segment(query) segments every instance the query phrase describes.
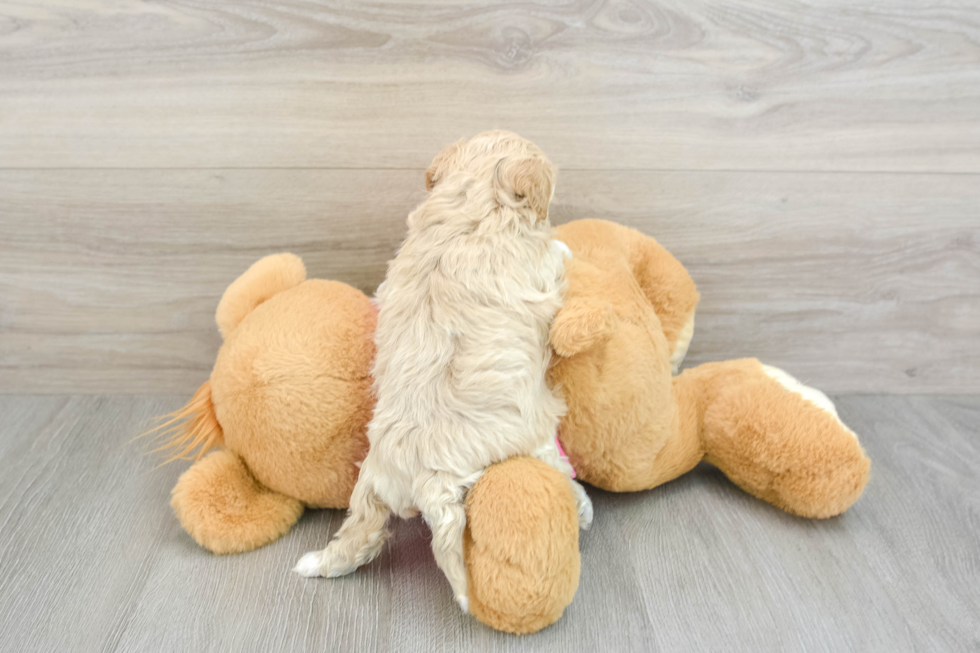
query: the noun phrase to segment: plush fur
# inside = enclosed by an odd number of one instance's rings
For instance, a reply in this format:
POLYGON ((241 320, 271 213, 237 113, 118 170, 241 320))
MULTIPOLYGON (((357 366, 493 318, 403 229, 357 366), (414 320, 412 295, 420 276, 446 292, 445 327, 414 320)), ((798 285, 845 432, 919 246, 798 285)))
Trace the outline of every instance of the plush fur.
POLYGON ((224 554, 248 551, 273 541, 289 530, 302 514, 304 505, 295 498, 270 490, 257 482, 241 458, 227 449, 210 453, 184 473, 173 490, 171 504, 183 527, 198 543, 216 553, 224 554))
POLYGON ((248 314, 252 312, 258 305, 282 291, 298 286, 306 279, 306 269, 300 258, 292 254, 285 253, 277 256, 264 258, 254 264, 225 291, 216 311, 216 322, 223 338, 227 338, 248 314))
POLYGON ((262 258, 227 289, 220 303, 216 318, 225 339, 210 377, 186 406, 161 427, 177 421, 176 430, 164 432, 172 457, 200 457, 212 447, 222 445, 225 450, 205 457, 184 473, 173 492, 172 505, 186 530, 203 546, 218 553, 245 551, 270 542, 286 532, 301 514, 303 507, 346 508, 357 476, 357 466, 367 452, 366 426, 373 408, 369 368, 374 357, 373 332, 377 312, 367 296, 344 283, 306 279, 302 261, 289 253, 262 258))
POLYGON ((856 437, 838 418, 829 399, 786 374, 751 359, 703 365, 672 378, 671 358, 684 334, 683 326, 693 314, 698 295, 692 280, 677 262, 649 237, 612 222, 585 220, 563 225, 555 232, 576 254, 565 268, 569 287, 566 304, 553 323, 552 338, 556 352, 563 356, 551 370, 551 383, 563 387, 569 410, 562 424, 561 441, 581 480, 611 491, 634 491, 655 487, 692 469, 701 459, 716 465, 743 489, 790 512, 807 517, 829 517, 843 512, 859 497, 867 481, 870 464, 856 437))
MULTIPOLYGON (((216 553, 236 553, 260 547, 280 537, 297 521, 305 506, 346 508, 367 448, 366 429, 374 403, 369 381, 376 313, 371 301, 361 292, 341 283, 297 278, 297 257, 275 254, 259 261, 227 290, 219 306, 251 306, 249 313, 221 312, 223 330, 227 336, 211 376, 188 403, 161 425, 171 456, 197 460, 179 479, 170 502, 183 527, 200 545, 216 553), (221 450, 204 455, 215 445, 221 450)), ((470 492, 465 557, 471 580, 474 611, 479 619, 512 633, 542 626, 559 617, 574 596, 579 566, 576 504, 564 473, 542 471, 543 463, 514 458, 492 466, 470 492), (550 532, 545 555, 515 539, 508 541, 488 536, 499 523, 502 533, 550 532), (513 506, 522 504, 528 493, 538 493, 540 509, 513 511, 513 506), (561 528, 564 519, 572 528, 561 528)))
POLYGON ((464 497, 489 465, 517 455, 534 455, 566 474, 579 502, 584 528, 591 519, 591 505, 585 492, 570 478, 572 469, 558 454, 555 435, 566 406, 545 381, 551 356, 549 329, 562 300, 563 248, 552 240, 547 213, 555 176, 553 166, 533 144, 509 132, 494 131, 450 146, 435 159, 426 178, 430 196, 408 217, 408 236, 392 261, 378 295, 377 354, 373 370, 377 403, 367 432, 370 447, 352 495, 349 516, 326 549, 304 555, 294 570, 304 576, 337 577, 371 561, 382 550, 389 513, 408 518, 420 513, 432 529, 432 550, 464 612, 469 599, 462 541, 466 523, 464 497))
MULTIPOLYGON (((843 512, 861 495, 871 465, 852 432, 842 424, 824 395, 750 359, 706 364, 671 378, 671 365, 679 362, 698 298, 696 287, 681 265, 649 237, 608 221, 584 220, 557 227, 554 235, 568 243, 575 256, 566 263, 567 301, 552 325, 553 346, 564 354, 550 373, 551 382, 562 384, 568 408, 560 437, 582 480, 613 491, 648 489, 683 474, 703 459, 719 467, 741 488, 799 516, 828 517, 843 512)), ((346 506, 367 446, 365 434, 373 403, 369 380, 375 317, 369 298, 342 283, 305 281, 296 285, 294 259, 277 255, 252 269, 291 269, 232 285, 228 293, 244 292, 236 301, 253 307, 242 319, 224 321, 242 335, 226 339, 211 378, 179 414, 172 440, 183 440, 176 452, 192 456, 188 443, 218 445, 223 449, 194 463, 175 487, 172 504, 183 526, 202 546, 221 553, 253 549, 282 535, 298 516, 296 505, 346 506), (235 387, 247 392, 238 401, 235 387)), ((465 549, 472 614, 494 628, 527 633, 555 621, 572 599, 579 576, 575 502, 564 476, 518 458, 493 465, 468 493, 465 549), (545 527, 548 537, 528 537, 545 527)))
POLYGON ((578 544, 578 520, 573 492, 563 473, 535 458, 515 457, 504 464, 491 466, 466 498, 468 519, 464 547, 469 584, 470 609, 477 618, 501 630, 516 633, 534 632, 558 620, 577 590, 580 568, 580 556, 578 544))
POLYGON ((218 356, 210 381, 216 416, 222 427, 225 446, 241 456, 256 479, 267 488, 294 497, 312 508, 345 508, 357 475, 357 464, 367 452, 366 425, 373 407, 369 369, 374 356, 373 332, 376 318, 376 310, 366 295, 340 282, 312 279, 261 302, 228 336, 218 356), (338 461, 325 469, 323 460, 338 461))

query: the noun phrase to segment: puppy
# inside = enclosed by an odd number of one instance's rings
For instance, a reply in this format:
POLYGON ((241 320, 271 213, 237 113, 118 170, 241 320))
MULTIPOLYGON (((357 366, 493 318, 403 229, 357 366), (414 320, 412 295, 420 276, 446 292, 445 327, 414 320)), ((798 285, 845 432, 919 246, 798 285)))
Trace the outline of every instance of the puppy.
POLYGON ((463 553, 464 497, 489 465, 516 455, 533 455, 568 475, 577 500, 580 526, 587 529, 592 520, 592 506, 583 488, 571 479, 572 469, 556 448, 556 430, 566 405, 545 384, 550 358, 549 329, 563 297, 562 275, 567 246, 550 238, 548 211, 556 176, 555 168, 535 145, 510 132, 494 131, 448 146, 435 158, 426 173, 427 199, 407 218, 408 234, 378 291, 377 354, 373 369, 377 402, 367 435, 371 445, 350 500, 350 514, 327 549, 306 554, 293 570, 304 576, 339 577, 376 558, 384 543, 386 522, 391 511, 405 519, 421 513, 431 529, 433 554, 464 611, 468 611, 467 582, 463 553))

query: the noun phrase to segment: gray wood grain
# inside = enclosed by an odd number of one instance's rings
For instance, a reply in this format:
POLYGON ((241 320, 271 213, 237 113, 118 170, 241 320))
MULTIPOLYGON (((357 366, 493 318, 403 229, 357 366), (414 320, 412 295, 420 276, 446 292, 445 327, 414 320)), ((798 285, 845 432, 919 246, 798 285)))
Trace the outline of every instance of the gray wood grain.
POLYGON ((393 542, 376 562, 344 579, 307 581, 287 571, 300 554, 323 543, 342 520, 339 511, 309 512, 286 538, 250 554, 218 557, 199 549, 179 527, 168 506, 168 493, 182 466, 158 468, 128 441, 150 416, 179 406, 183 397, 4 396, 0 404, 0 651, 264 651, 490 651, 917 650, 970 651, 980 644, 980 397, 913 397, 849 396, 837 398, 842 418, 860 434, 875 467, 864 497, 844 516, 822 522, 793 518, 740 492, 718 472, 706 466, 651 492, 617 495, 589 489, 596 506, 596 523, 581 539, 583 562, 579 593, 559 623, 533 636, 515 637, 493 631, 460 614, 430 554, 428 532, 419 520, 395 523, 393 542))
POLYGON ((299 0, 216 2, 203 0, 94 2, 0 2, 0 165, 11 167, 420 167, 445 143, 496 125, 530 136, 565 167, 584 169, 682 169, 980 171, 980 7, 970 1, 812 2, 678 2, 446 3, 374 2, 369 5, 299 0))
MULTIPOLYGON (((562 171, 552 214, 557 223, 586 216, 613 219, 655 236, 688 267, 703 293, 688 364, 745 356, 757 356, 831 392, 980 392, 980 175, 918 175, 810 173, 562 171)), ((383 278, 385 264, 403 238, 405 217, 422 196, 423 171, 279 170, 216 170, 10 171, 0 171, 0 392, 188 392, 208 375, 220 343, 212 317, 225 287, 261 255, 289 249, 304 257, 311 275, 346 281, 370 293, 383 278)))
POLYGON ((729 650, 732 639, 747 650, 975 650, 980 643, 980 595, 976 582, 980 575, 980 523, 976 517, 980 501, 980 432, 977 428, 980 404, 977 398, 948 398, 852 396, 837 399, 842 419, 859 433, 873 463, 872 478, 861 500, 843 517, 815 522, 783 514, 739 491, 716 470, 705 467, 651 493, 614 497, 607 510, 614 514, 626 540, 637 543, 631 562, 645 597, 657 597, 651 610, 672 626, 656 630, 656 641, 665 651, 690 649, 692 632, 705 650, 729 650))

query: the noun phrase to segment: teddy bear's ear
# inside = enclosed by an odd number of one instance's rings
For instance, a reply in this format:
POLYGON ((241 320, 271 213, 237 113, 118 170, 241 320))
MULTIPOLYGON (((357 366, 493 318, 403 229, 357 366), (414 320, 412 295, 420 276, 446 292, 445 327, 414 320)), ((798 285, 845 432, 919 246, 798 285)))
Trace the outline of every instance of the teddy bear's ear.
POLYGON ((494 184, 498 192, 498 200, 513 207, 528 206, 534 213, 538 221, 547 218, 549 205, 553 194, 557 172, 555 166, 543 155, 533 154, 525 157, 507 157, 498 162, 494 172, 494 184))
POLYGON ((220 301, 216 311, 216 322, 223 339, 227 337, 249 313, 262 303, 275 295, 298 285, 306 279, 305 266, 299 257, 290 253, 282 253, 267 256, 256 262, 227 288, 220 301))
POLYGON ((431 191, 439 181, 457 167, 463 148, 466 143, 465 138, 460 140, 443 148, 431 162, 426 172, 426 190, 431 191))

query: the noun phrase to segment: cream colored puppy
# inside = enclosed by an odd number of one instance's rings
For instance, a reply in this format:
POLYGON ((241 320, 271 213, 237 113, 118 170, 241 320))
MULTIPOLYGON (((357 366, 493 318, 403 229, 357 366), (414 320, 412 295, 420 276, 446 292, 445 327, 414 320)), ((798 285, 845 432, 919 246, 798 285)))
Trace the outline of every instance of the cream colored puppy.
POLYGON ((436 157, 425 174, 429 196, 408 218, 408 234, 376 295, 379 306, 374 373, 377 404, 367 432, 370 447, 351 498, 349 515, 328 548, 306 554, 294 569, 303 576, 341 576, 374 559, 381 550, 390 511, 406 519, 421 513, 431 529, 434 555, 464 612, 468 609, 466 572, 463 559, 464 497, 489 465, 516 455, 534 455, 568 475, 577 499, 581 527, 590 526, 593 508, 584 490, 570 478, 572 469, 559 454, 554 436, 566 404, 545 383, 550 359, 549 328, 563 297, 562 276, 567 247, 551 238, 548 211, 555 180, 555 168, 535 145, 511 133, 495 130, 449 146, 436 157))

